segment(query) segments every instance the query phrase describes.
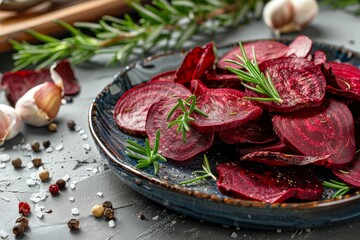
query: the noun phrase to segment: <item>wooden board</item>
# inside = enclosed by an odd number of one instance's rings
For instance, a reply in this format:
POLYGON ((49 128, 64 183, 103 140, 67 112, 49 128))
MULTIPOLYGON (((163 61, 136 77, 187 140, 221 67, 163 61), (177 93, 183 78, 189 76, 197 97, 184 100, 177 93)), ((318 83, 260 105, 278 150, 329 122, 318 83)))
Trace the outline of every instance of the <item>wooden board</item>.
POLYGON ((64 0, 58 1, 47 1, 25 12, 12 12, 0 11, 0 52, 3 51, 10 50, 11 46, 8 42, 9 38, 20 41, 25 40, 32 40, 30 36, 23 31, 27 29, 32 29, 45 34, 58 35, 64 32, 63 28, 52 21, 56 19, 61 19, 69 23, 72 23, 82 21, 96 21, 104 15, 120 16, 120 15, 130 11, 130 8, 126 5, 125 0, 64 0))

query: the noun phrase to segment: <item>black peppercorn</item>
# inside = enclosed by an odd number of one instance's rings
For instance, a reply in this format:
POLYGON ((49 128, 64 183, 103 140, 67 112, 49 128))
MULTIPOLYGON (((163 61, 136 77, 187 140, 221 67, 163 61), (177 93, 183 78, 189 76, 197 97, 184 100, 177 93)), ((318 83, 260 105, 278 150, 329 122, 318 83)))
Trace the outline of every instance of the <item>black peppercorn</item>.
POLYGON ((141 220, 145 220, 146 218, 143 211, 141 211, 140 210, 139 217, 141 220))
POLYGON ((68 223, 68 227, 69 227, 71 231, 77 231, 79 228, 79 221, 76 219, 70 219, 68 223))
POLYGON ((22 160, 19 158, 14 159, 12 160, 12 164, 14 167, 15 168, 21 168, 22 166, 22 160))
POLYGON ((40 143, 38 141, 34 141, 31 145, 32 150, 35 152, 40 152, 40 143))
POLYGON ((62 179, 60 179, 56 181, 56 185, 58 185, 59 189, 61 189, 65 188, 66 184, 66 182, 62 179))
POLYGON ((104 213, 104 217, 105 215, 106 220, 113 220, 114 218, 114 210, 111 208, 105 208, 104 213))
POLYGON ((38 168, 39 167, 42 165, 42 159, 40 158, 35 158, 31 160, 33 161, 32 162, 34 166, 34 167, 38 168))
POLYGON ((49 147, 50 147, 51 143, 49 140, 46 140, 42 142, 42 146, 43 145, 45 149, 49 147))
POLYGON ((26 229, 25 225, 21 223, 16 223, 14 227, 13 228, 13 232, 15 236, 19 236, 23 235, 26 229))
POLYGON ((23 225, 24 226, 24 230, 28 230, 27 229, 29 223, 28 219, 24 216, 22 216, 16 219, 16 223, 19 223, 23 225))
POLYGON ((67 123, 68 128, 71 130, 75 130, 75 128, 76 124, 74 120, 68 120, 67 123))
POLYGON ((106 202, 103 202, 103 206, 105 209, 108 208, 113 209, 113 207, 112 202, 108 201, 104 201, 106 202))

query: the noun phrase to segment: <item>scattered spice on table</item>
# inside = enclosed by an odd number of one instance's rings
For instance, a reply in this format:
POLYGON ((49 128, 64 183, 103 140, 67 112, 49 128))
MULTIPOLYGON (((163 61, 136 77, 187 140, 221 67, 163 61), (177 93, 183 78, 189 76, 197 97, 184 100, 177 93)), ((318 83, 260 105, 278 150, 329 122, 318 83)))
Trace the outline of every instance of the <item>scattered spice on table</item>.
POLYGON ((59 188, 57 184, 51 184, 49 187, 49 191, 53 196, 58 194, 59 192, 59 188))
POLYGON ((70 219, 68 223, 68 227, 69 227, 71 231, 75 231, 79 230, 79 221, 76 219, 70 219))
POLYGON ((32 162, 34 166, 34 167, 39 168, 42 164, 42 159, 40 158, 34 158, 33 160, 32 158, 32 162))
POLYGON ((64 179, 60 179, 56 181, 56 185, 58 186, 60 190, 65 188, 66 184, 65 180, 64 179))
POLYGON ((48 170, 46 169, 43 170, 39 172, 39 176, 40 180, 44 182, 45 181, 49 180, 50 174, 48 170))
POLYGON ((22 167, 22 160, 20 158, 16 158, 12 160, 12 164, 14 167, 14 168, 18 169, 22 167))
POLYGON ((58 127, 56 123, 50 123, 48 126, 48 130, 51 132, 57 132, 57 129, 58 127))
POLYGON ((40 152, 40 143, 38 141, 34 141, 33 143, 32 141, 31 148, 34 152, 40 152))

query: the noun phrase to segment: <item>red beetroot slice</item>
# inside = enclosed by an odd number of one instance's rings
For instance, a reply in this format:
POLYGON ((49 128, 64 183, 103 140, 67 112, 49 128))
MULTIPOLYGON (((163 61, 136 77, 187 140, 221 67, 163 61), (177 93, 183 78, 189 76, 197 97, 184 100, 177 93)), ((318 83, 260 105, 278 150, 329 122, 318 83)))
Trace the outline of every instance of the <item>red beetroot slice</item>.
POLYGON ((224 142, 228 144, 243 143, 264 144, 276 141, 277 137, 273 129, 270 113, 264 112, 258 119, 248 122, 242 125, 237 127, 224 130, 216 133, 219 138, 224 142))
MULTIPOLYGON (((2 78, 1 83, 1 88, 5 89, 6 96, 10 104, 14 106, 17 100, 24 94, 29 90, 35 86, 45 82, 52 82, 49 69, 42 69, 40 70, 24 70, 13 72, 5 72, 2 78)), ((80 86, 77 81, 74 74, 70 64, 66 59, 57 63, 56 70, 63 80, 64 86, 64 95, 74 95, 80 92, 80 86)))
POLYGON ((321 198, 324 189, 320 181, 307 169, 297 166, 277 167, 245 162, 234 162, 217 165, 217 169, 219 176, 217 185, 220 192, 231 197, 251 200, 255 200, 270 203, 280 203, 285 201, 290 198, 295 198, 305 200, 317 200, 321 198))
POLYGON ((306 58, 310 52, 312 48, 312 40, 308 37, 304 35, 298 35, 289 45, 289 49, 286 55, 287 56, 291 56, 289 55, 295 54, 296 56, 306 58))
POLYGON ((339 169, 333 169, 333 173, 339 178, 343 181, 359 189, 360 189, 360 153, 357 153, 354 158, 354 159, 349 165, 349 166, 339 169))
POLYGON ((209 43, 202 48, 196 47, 189 51, 186 55, 182 63, 178 69, 175 74, 175 82, 183 84, 189 82, 194 79, 200 79, 204 75, 206 70, 211 69, 215 61, 214 47, 212 43, 209 43))
POLYGON ((175 82, 175 76, 176 70, 172 70, 164 72, 163 72, 159 74, 154 76, 150 81, 151 82, 158 81, 175 82))
POLYGON ((225 74, 216 72, 217 71, 213 69, 209 69, 209 70, 205 72, 205 76, 202 80, 204 84, 210 88, 229 88, 244 89, 238 77, 234 74, 228 74, 230 73, 225 74))
POLYGON ((114 117, 117 124, 120 129, 125 132, 132 135, 139 136, 146 136, 145 128, 146 116, 151 105, 156 102, 165 97, 191 96, 191 92, 187 88, 180 84, 176 83, 156 81, 154 82, 149 82, 142 84, 130 89, 124 93, 118 101, 115 107, 114 112, 114 117))
POLYGON ((332 70, 330 65, 328 64, 326 60, 326 56, 324 52, 319 50, 315 52, 314 51, 314 56, 313 61, 315 65, 319 67, 323 74, 326 80, 327 86, 331 86, 336 88, 340 88, 337 82, 334 74, 332 70))
MULTIPOLYGON (((251 42, 243 44, 244 49, 249 59, 253 59, 253 47, 255 52, 258 64, 267 60, 276 58, 284 56, 288 51, 288 47, 284 44, 280 42, 276 41, 266 40, 259 41, 251 42)), ((239 66, 225 61, 228 60, 232 60, 239 61, 236 55, 242 56, 239 46, 236 46, 228 52, 222 56, 217 64, 218 68, 226 70, 228 66, 234 68, 239 68, 239 66)))
POLYGON ((268 144, 260 145, 252 145, 238 144, 236 150, 237 155, 242 156, 255 152, 260 151, 268 151, 285 153, 289 153, 291 151, 290 150, 285 144, 280 141, 276 141, 278 142, 268 144))
POLYGON ((337 167, 345 164, 351 161, 355 154, 356 149, 355 142, 353 117, 350 111, 346 105, 340 102, 333 100, 327 100, 321 107, 311 110, 307 109, 302 111, 294 112, 285 115, 277 115, 273 117, 273 121, 274 129, 280 139, 294 151, 307 156, 315 156, 332 155, 325 165, 329 167, 337 167))
POLYGON ((350 64, 344 63, 330 62, 328 63, 331 68, 331 69, 335 76, 338 87, 338 89, 334 85, 335 89, 330 87, 327 89, 331 92, 335 94, 355 100, 360 101, 360 69, 350 64))
POLYGON ((229 89, 225 88, 221 89, 210 89, 208 88, 198 80, 193 80, 191 83, 191 91, 197 96, 197 107, 208 115, 208 117, 204 117, 195 113, 194 117, 195 121, 191 123, 195 128, 202 132, 206 132, 221 131, 228 128, 236 127, 258 118, 262 114, 262 109, 252 104, 251 101, 244 99, 244 93, 234 89, 229 89))
POLYGON ((271 166, 275 166, 302 165, 315 164, 320 165, 324 165, 327 160, 329 159, 330 155, 318 156, 307 156, 288 154, 278 152, 264 151, 257 151, 259 152, 254 152, 246 155, 240 158, 243 161, 249 161, 262 163, 271 166))
MULTIPOLYGON (((282 103, 257 101, 256 104, 270 111, 279 112, 290 112, 306 107, 313 107, 320 106, 325 98, 325 91, 326 81, 319 67, 315 66, 314 63, 305 59, 292 56, 288 57, 283 57, 266 61, 259 65, 261 71, 266 72, 270 75, 275 87, 284 103, 282 103)), ((268 97, 246 89, 247 94, 253 97, 268 97)))
MULTIPOLYGON (((180 109, 175 112, 169 122, 165 120, 169 112, 177 102, 178 98, 164 98, 151 106, 148 113, 146 121, 146 133, 150 142, 154 142, 156 135, 156 131, 160 130, 161 134, 159 152, 165 157, 178 161, 182 161, 190 159, 196 155, 210 148, 214 139, 214 133, 201 133, 190 126, 190 131, 187 132, 186 142, 184 142, 181 133, 176 133, 177 126, 174 126, 168 129, 168 123, 177 118, 181 113, 180 109)), ((186 95, 182 98, 185 99, 186 95)))

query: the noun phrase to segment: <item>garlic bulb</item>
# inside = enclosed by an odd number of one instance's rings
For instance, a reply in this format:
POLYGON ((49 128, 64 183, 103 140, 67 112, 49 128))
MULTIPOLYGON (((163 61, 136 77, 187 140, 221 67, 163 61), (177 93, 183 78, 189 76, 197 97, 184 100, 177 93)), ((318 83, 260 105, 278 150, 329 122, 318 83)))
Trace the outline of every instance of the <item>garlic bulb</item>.
POLYGON ((63 93, 63 83, 61 77, 55 72, 55 65, 50 68, 51 75, 53 82, 46 82, 36 86, 32 88, 23 95, 16 103, 15 108, 18 113, 21 117, 24 122, 30 125, 39 127, 44 126, 50 123, 54 120, 57 115, 61 105, 61 101, 63 93))
POLYGON ((265 23, 277 33, 286 33, 290 32, 299 31, 303 29, 311 23, 311 22, 316 16, 318 12, 318 4, 316 0, 270 0, 265 6, 263 12, 263 18, 265 23))
POLYGON ((20 117, 14 108, 10 106, 2 104, 0 104, 0 146, 7 140, 14 138, 20 131, 22 127, 22 121, 20 117))

